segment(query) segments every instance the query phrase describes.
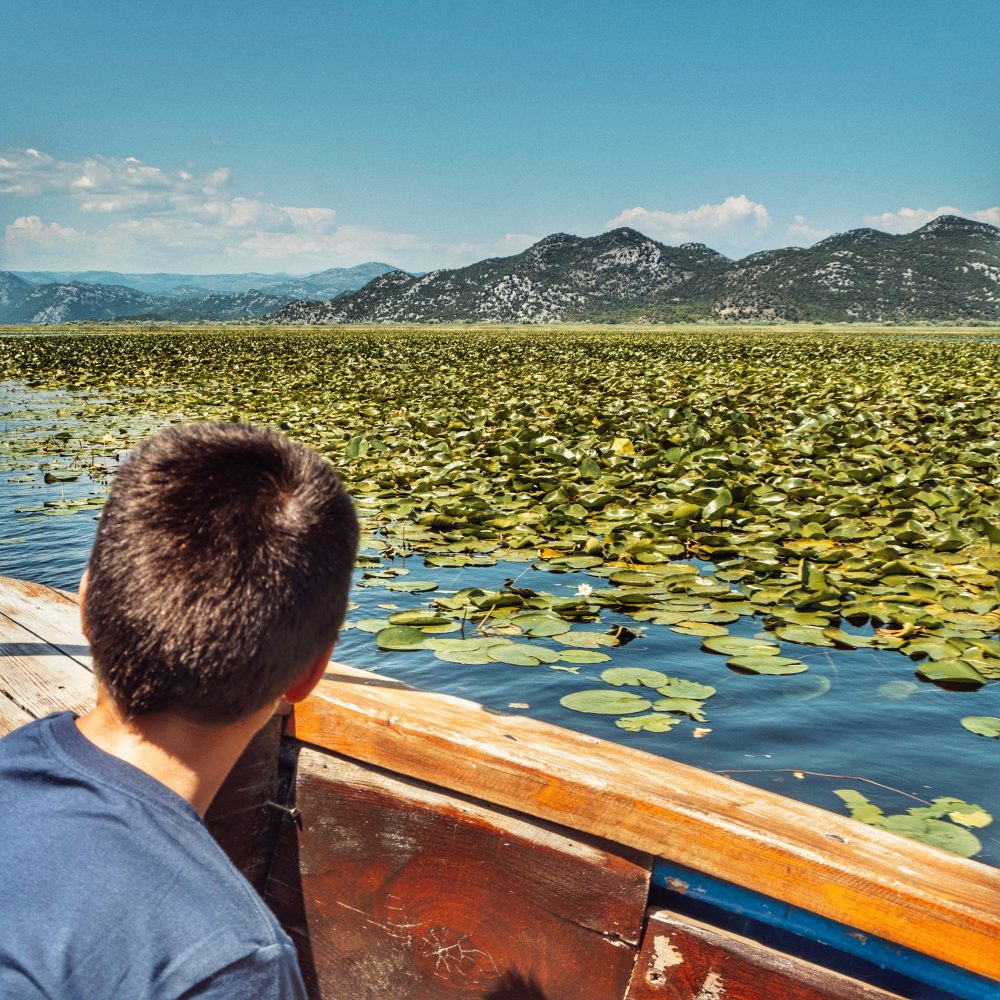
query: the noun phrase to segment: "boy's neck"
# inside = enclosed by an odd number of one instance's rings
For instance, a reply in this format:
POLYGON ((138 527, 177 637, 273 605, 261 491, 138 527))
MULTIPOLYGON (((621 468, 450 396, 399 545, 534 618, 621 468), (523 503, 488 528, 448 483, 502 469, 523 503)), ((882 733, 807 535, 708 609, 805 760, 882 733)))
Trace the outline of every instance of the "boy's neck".
POLYGON ((207 725, 170 713, 156 713, 128 719, 123 717, 113 699, 99 687, 96 707, 75 721, 80 732, 97 747, 146 773, 188 801, 200 815, 204 815, 229 772, 251 739, 273 714, 274 706, 269 705, 239 722, 220 725, 207 725))

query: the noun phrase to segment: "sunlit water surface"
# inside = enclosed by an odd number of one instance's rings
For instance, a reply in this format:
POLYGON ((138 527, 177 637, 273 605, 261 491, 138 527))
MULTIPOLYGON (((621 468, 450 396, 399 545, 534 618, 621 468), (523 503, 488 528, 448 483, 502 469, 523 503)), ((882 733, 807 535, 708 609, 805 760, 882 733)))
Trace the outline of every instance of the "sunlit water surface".
MULTIPOLYGON (((749 676, 731 672, 724 657, 701 651, 699 638, 679 634, 666 627, 649 626, 634 642, 607 651, 611 662, 579 666, 577 674, 542 666, 530 668, 501 664, 474 666, 441 662, 430 651, 380 652, 371 634, 349 627, 342 634, 335 659, 424 687, 468 698, 496 711, 521 713, 721 773, 839 812, 846 811, 833 789, 855 788, 892 814, 943 795, 976 803, 1000 818, 1000 782, 996 766, 998 741, 973 736, 958 724, 964 715, 1000 716, 1000 684, 993 682, 976 691, 947 691, 916 677, 912 662, 895 651, 822 649, 785 645, 782 652, 807 662, 809 671, 795 676, 749 676), (568 692, 604 686, 599 674, 609 666, 645 666, 715 687, 718 693, 706 702, 707 723, 683 722, 667 733, 627 733, 615 727, 613 716, 588 715, 563 709, 558 700, 568 692), (711 730, 699 739, 694 734, 699 727, 711 730)), ((0 574, 76 590, 98 522, 93 512, 37 511, 48 501, 104 495, 106 484, 83 476, 71 483, 45 482, 39 459, 8 452, 0 454, 0 574)), ((520 586, 564 596, 572 595, 581 583, 600 584, 586 575, 543 572, 521 562, 459 569, 425 569, 418 559, 407 560, 413 578, 433 578, 440 586, 433 594, 403 594, 364 584, 358 571, 349 621, 384 617, 396 610, 428 606, 433 597, 471 586, 500 590, 511 577, 520 586)), ((51 429, 52 420, 26 408, 24 386, 0 386, 0 413, 6 413, 3 440, 9 442, 37 427, 51 429)), ((1000 866, 999 823, 975 832, 985 848, 976 859, 1000 866)), ((728 627, 732 634, 751 636, 761 629, 760 619, 742 618, 728 627)), ((609 629, 614 623, 636 628, 634 620, 605 611, 594 628, 609 629)))

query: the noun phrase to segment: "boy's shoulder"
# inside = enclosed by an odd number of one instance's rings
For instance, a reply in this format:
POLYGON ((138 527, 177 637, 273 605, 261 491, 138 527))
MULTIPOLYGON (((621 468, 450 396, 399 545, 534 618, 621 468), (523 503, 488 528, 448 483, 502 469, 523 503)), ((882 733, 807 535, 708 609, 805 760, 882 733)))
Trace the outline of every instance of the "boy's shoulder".
MULTIPOLYGON (((53 995, 174 997, 223 975, 244 984, 299 979, 292 944, 262 900, 219 848, 190 804, 148 775, 95 747, 80 733, 68 712, 31 723, 0 741, 0 864, 5 872, 5 890, 0 899, 0 987, 6 988, 4 977, 25 976, 50 988, 53 995)), ((275 992, 275 996, 299 996, 294 992, 275 992)))

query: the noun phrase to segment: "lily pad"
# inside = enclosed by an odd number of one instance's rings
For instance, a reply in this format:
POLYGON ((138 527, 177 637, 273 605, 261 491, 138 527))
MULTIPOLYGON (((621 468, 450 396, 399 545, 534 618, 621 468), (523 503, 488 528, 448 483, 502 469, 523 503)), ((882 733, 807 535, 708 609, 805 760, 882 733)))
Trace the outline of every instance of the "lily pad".
POLYGON ((651 701, 634 693, 605 688, 573 692, 562 697, 559 704, 574 711, 597 714, 624 715, 647 711, 651 706, 651 701))
POLYGON ((757 656, 776 656, 780 654, 780 648, 777 644, 767 641, 737 636, 707 637, 702 644, 703 648, 719 654, 730 656, 748 655, 757 656))
POLYGON ((410 626, 400 625, 382 629, 375 636, 376 645, 383 650, 392 650, 403 651, 423 648, 427 640, 427 636, 418 629, 410 626))
POLYGON ((657 686, 657 692, 665 697, 686 698, 704 700, 714 695, 717 691, 714 687, 685 679, 674 677, 667 677, 664 684, 657 686))
POLYGON ((617 667, 604 670, 601 675, 601 679, 607 683, 617 686, 626 685, 639 685, 652 688, 657 688, 668 682, 668 676, 662 672, 650 669, 634 667, 617 667))
POLYGON ((727 661, 727 665, 739 670, 757 674, 776 675, 786 675, 802 673, 809 668, 799 660, 778 656, 745 655, 733 657, 727 661))
POLYGON ((696 699, 673 697, 663 697, 653 702, 652 708, 658 712, 677 712, 688 715, 695 721, 702 722, 708 721, 702 711, 704 706, 701 700, 696 699))
POLYGON ((966 686, 980 686, 986 683, 986 678, 970 664, 961 659, 953 658, 952 659, 930 660, 921 662, 918 668, 917 673, 931 681, 950 683, 966 686))
POLYGON ((435 591, 439 585, 433 581, 409 580, 395 580, 385 585, 385 589, 396 592, 411 593, 419 593, 435 591))
POLYGON ((966 716, 961 719, 961 725, 969 731, 978 735, 993 738, 1000 738, 1000 718, 984 716, 966 716))
POLYGON ((559 655, 559 659, 566 663, 585 664, 591 664, 610 661, 611 657, 608 654, 589 649, 569 649, 562 651, 559 655))
POLYGON ((669 731, 678 725, 681 721, 679 716, 663 713, 655 713, 647 715, 627 716, 616 720, 615 724, 618 728, 632 732, 646 731, 651 732, 664 732, 669 731))

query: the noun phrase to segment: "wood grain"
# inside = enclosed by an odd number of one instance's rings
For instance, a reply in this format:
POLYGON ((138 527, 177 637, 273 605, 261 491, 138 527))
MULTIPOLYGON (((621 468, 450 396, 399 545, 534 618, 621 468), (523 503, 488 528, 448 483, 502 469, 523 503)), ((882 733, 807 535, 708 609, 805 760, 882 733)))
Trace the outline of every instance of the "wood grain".
POLYGON ((0 576, 0 614, 9 618, 50 645, 62 650, 67 656, 88 668, 92 667, 89 645, 80 628, 78 597, 40 584, 0 576))
POLYGON ((93 675, 79 663, 5 615, 0 614, 0 693, 33 718, 39 718, 54 712, 69 710, 79 714, 89 709, 94 702, 95 692, 93 675))
POLYGON ((282 830, 265 897, 301 946, 303 967, 314 997, 411 1000, 486 996, 499 989, 504 976, 518 975, 534 982, 548 1000, 578 1000, 581 996, 619 1000, 624 996, 637 950, 648 895, 650 857, 455 795, 304 747, 298 759, 296 803, 302 814, 302 832, 289 820, 282 830))
POLYGON ((899 996, 771 949, 735 934, 719 930, 691 919, 660 910, 650 912, 641 949, 625 1000, 721 1000, 726 997, 745 1000, 902 1000, 899 996))
POLYGON ((492 714, 463 699, 411 689, 369 673, 334 663, 314 696, 296 707, 291 730, 299 740, 684 864, 989 977, 1000 979, 1000 872, 816 808, 717 775, 523 717, 492 714))
POLYGON ((4 695, 0 694, 0 737, 32 720, 33 716, 4 695))

